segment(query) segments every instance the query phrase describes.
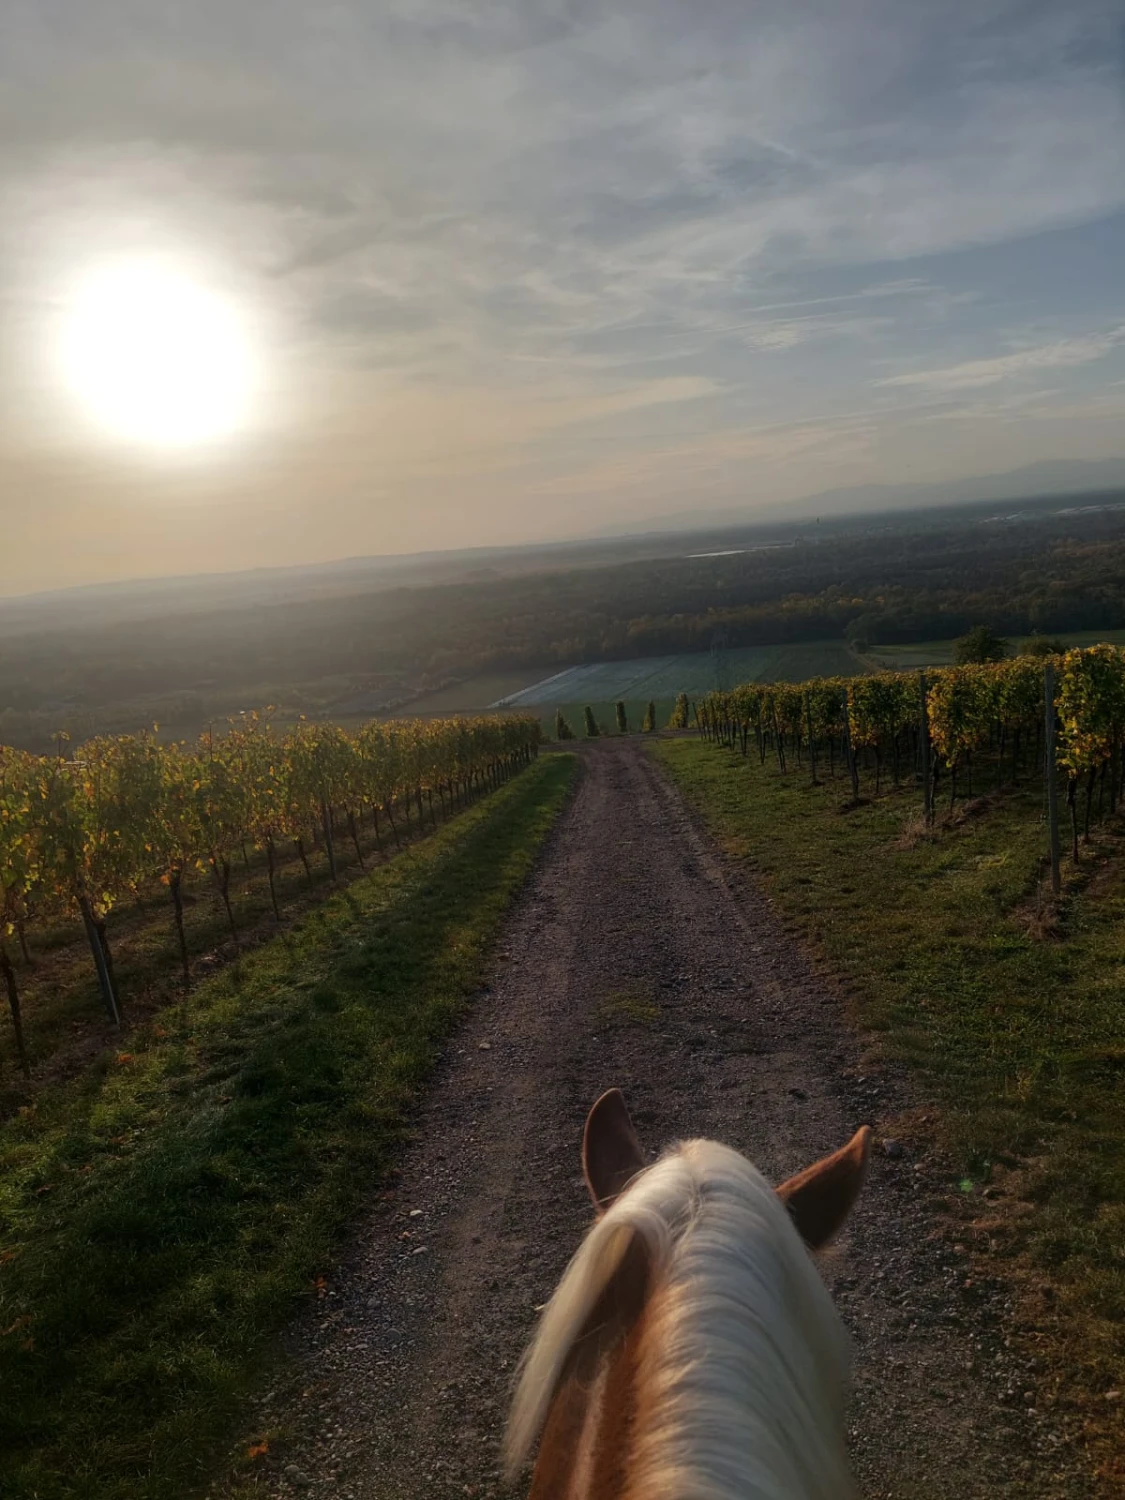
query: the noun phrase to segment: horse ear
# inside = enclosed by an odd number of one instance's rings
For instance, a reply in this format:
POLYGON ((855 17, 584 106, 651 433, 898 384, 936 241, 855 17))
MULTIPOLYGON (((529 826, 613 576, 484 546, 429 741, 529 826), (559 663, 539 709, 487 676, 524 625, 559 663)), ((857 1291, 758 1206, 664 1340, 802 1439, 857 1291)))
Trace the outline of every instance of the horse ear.
POLYGON ((846 1146, 783 1183, 776 1191, 790 1212, 805 1243, 813 1250, 821 1248, 839 1231, 858 1197, 866 1172, 870 1151, 871 1129, 863 1125, 846 1146))
POLYGON ((603 1094, 590 1110, 585 1124, 582 1148, 583 1171, 591 1196, 599 1214, 604 1213, 621 1193, 627 1184, 645 1165, 644 1154, 620 1091, 615 1088, 603 1094))

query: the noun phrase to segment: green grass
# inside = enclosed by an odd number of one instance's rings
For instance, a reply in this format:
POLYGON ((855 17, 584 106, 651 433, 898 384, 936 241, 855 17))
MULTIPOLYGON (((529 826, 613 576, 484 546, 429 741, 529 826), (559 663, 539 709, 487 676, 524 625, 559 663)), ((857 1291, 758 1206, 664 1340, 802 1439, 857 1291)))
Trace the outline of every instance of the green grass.
POLYGON ((479 674, 462 682, 439 689, 411 701, 395 712, 399 715, 411 716, 484 711, 499 700, 520 692, 542 679, 547 669, 525 668, 479 674))
POLYGON ((650 986, 633 983, 609 991, 600 1000, 594 1011, 595 1024, 600 1028, 611 1030, 632 1026, 652 1026, 661 1018, 662 1012, 650 986))
MULTIPOLYGON (((603 734, 618 735, 615 712, 616 701, 588 701, 603 734)), ((624 699, 630 734, 640 734, 649 699, 624 699)), ((576 738, 584 738, 584 711, 587 702, 573 702, 559 705, 576 738)), ((671 716, 675 700, 671 698, 655 699, 657 731, 665 728, 671 716)), ((555 724, 556 706, 541 710, 540 716, 544 734, 553 740, 555 736, 555 724)))
POLYGON ((709 651, 581 665, 564 669, 508 697, 506 706, 517 707, 565 704, 611 704, 618 700, 673 700, 681 690, 694 696, 752 681, 802 681, 818 675, 859 675, 870 669, 843 639, 762 647, 731 648, 715 655, 709 651))
MULTIPOLYGON (((877 667, 898 670, 921 667, 951 665, 954 660, 955 639, 895 645, 878 645, 869 648, 865 658, 877 667)), ((1069 647, 1084 647, 1106 642, 1120 646, 1125 645, 1125 629, 1093 632, 1050 633, 1052 639, 1056 639, 1069 647)), ((1012 637, 1012 645, 1016 648, 1025 637, 1012 637)))
POLYGON ((1030 788, 920 841, 902 835, 921 798, 912 788, 845 811, 843 781, 810 788, 807 770, 779 771, 693 740, 662 740, 654 748, 727 853, 758 871, 779 912, 794 920, 836 971, 850 981, 858 1020, 882 1050, 920 1070, 925 1094, 941 1102, 944 1138, 959 1159, 967 1187, 991 1182, 1004 1225, 996 1232, 1035 1285, 1046 1284, 1057 1298, 1053 1338, 1069 1388, 1086 1392, 1100 1421, 1121 1412, 1102 1398, 1120 1383, 1125 1357, 1125 840, 1107 829, 1068 878, 1059 928, 1043 937, 1034 917, 1045 839, 1039 790, 1030 788))
POLYGON ((85 1496, 106 1500, 171 1500, 202 1485, 252 1379, 265 1336, 296 1306, 357 1208, 371 1199, 419 1088, 483 969, 490 941, 566 797, 576 765, 571 757, 545 756, 499 792, 316 909, 301 923, 205 986, 71 1083, 45 1092, 0 1134, 0 1492, 14 1500, 85 1496))

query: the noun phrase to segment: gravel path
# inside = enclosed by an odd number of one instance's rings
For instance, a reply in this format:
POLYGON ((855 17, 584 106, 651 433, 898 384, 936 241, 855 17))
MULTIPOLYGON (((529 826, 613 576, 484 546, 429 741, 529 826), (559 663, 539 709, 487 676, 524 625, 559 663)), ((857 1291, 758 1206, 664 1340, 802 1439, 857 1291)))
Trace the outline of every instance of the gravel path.
MULTIPOLYGON (((643 1139, 654 1150, 677 1136, 708 1135, 740 1148, 776 1181, 844 1142, 859 1124, 891 1117, 912 1102, 889 1076, 866 1077, 837 992, 817 975, 753 886, 733 883, 658 767, 637 741, 610 740, 583 749, 583 779, 510 922, 489 983, 437 1072, 397 1175, 325 1287, 315 1316, 292 1330, 283 1378, 260 1401, 261 1427, 283 1432, 261 1474, 270 1494, 329 1494, 347 1500, 422 1500, 499 1495, 498 1452, 512 1374, 536 1317, 590 1220, 577 1153, 585 1111, 606 1086, 622 1086, 643 1139)), ((1090 1494, 1072 1442, 1035 1403, 1031 1371, 1019 1367, 1009 1339, 1005 1290, 971 1271, 964 1251, 938 1232, 940 1197, 948 1183, 940 1161, 883 1141, 853 1225, 823 1268, 855 1340, 854 1460, 864 1496, 933 1500, 985 1496, 1066 1497, 1090 1494)))

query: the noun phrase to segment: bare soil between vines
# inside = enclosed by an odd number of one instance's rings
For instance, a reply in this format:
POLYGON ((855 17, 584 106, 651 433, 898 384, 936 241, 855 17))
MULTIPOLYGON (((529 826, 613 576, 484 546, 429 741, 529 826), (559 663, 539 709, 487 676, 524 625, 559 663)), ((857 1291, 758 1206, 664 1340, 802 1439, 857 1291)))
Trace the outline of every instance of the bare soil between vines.
POLYGON ((239 1476, 216 1493, 329 1494, 345 1500, 413 1500, 500 1496, 499 1449, 514 1370, 537 1317, 590 1220, 577 1146, 587 1106, 610 1084, 623 1087, 644 1141, 654 1151, 679 1136, 710 1135, 744 1150, 775 1182, 835 1147, 866 1121, 881 1132, 872 1173, 851 1227, 821 1267, 855 1342, 855 1393, 849 1421, 854 1467, 863 1496, 939 1500, 1008 1495, 1044 1500, 1093 1494, 1086 1464, 1068 1419, 1036 1404, 1036 1371, 1020 1359, 1010 1291, 976 1266, 947 1212, 954 1168, 926 1143, 926 1105, 900 1076, 870 1068, 838 987, 818 972, 757 889, 727 870, 641 742, 619 739, 582 747, 582 780, 509 922, 488 983, 450 1045, 419 1110, 392 1184, 373 1185, 373 1209, 338 1265, 327 1269, 312 1312, 291 1330, 240 1444, 239 1476))

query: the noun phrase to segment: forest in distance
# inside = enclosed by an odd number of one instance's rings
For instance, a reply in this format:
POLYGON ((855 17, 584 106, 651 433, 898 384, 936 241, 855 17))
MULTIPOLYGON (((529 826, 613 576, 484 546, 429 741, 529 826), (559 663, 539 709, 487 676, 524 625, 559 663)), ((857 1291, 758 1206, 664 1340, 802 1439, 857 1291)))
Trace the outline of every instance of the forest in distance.
POLYGON ((947 639, 982 623, 1007 636, 1116 629, 1125 623, 1125 492, 763 528, 738 528, 580 548, 529 550, 512 559, 468 555, 463 565, 379 574, 360 564, 308 571, 315 585, 286 570, 271 595, 268 575, 258 575, 242 600, 231 582, 199 601, 184 588, 135 592, 127 609, 106 590, 36 610, 17 600, 0 604, 0 742, 41 750, 60 729, 77 735, 133 731, 153 722, 195 730, 207 721, 272 703, 284 714, 322 716, 399 710, 433 689, 485 672, 527 668, 548 673, 575 664, 705 650, 718 638, 731 647, 848 639, 862 648, 947 639))

